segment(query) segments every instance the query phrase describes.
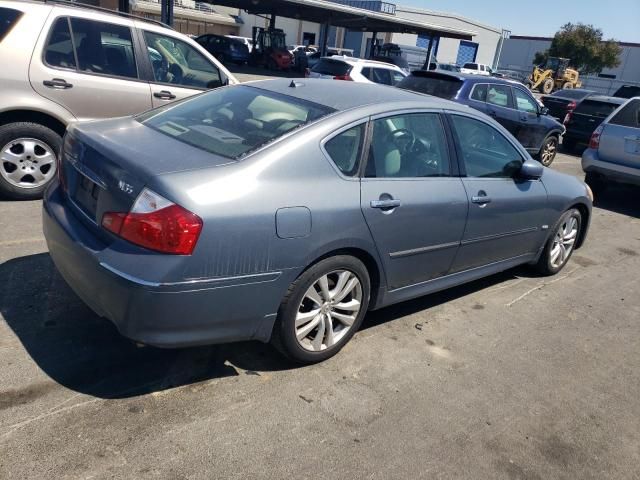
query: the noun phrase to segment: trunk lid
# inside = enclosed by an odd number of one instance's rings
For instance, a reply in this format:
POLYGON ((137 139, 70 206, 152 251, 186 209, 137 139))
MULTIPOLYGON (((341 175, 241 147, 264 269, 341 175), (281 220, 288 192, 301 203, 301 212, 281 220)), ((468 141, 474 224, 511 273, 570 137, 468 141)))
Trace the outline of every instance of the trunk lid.
POLYGON ((86 225, 105 237, 109 237, 100 226, 103 214, 109 211, 128 212, 139 194, 152 177, 171 173, 224 165, 235 161, 203 151, 185 144, 143 125, 131 118, 125 118, 74 125, 69 128, 61 157, 62 167, 61 175, 67 198, 86 225))
POLYGON ((574 101, 569 99, 547 96, 542 99, 544 106, 549 109, 549 115, 557 119, 562 123, 567 113, 567 108, 570 103, 574 101))

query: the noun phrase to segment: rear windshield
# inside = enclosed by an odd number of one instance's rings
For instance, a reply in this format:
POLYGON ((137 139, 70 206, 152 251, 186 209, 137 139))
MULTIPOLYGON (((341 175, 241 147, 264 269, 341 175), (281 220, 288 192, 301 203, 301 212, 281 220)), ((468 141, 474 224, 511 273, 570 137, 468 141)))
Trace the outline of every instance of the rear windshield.
POLYGON ((237 86, 217 89, 178 103, 165 106, 145 113, 136 117, 142 124, 182 142, 211 153, 234 159, 238 159, 247 154, 299 127, 329 114, 335 110, 328 107, 292 97, 248 86, 237 86))
POLYGON ((611 124, 634 128, 640 128, 640 100, 632 100, 612 117, 613 118, 608 122, 611 124))
POLYGON ((601 117, 606 117, 619 107, 619 104, 595 100, 590 100, 585 100, 576 108, 575 113, 580 113, 580 114, 596 116, 601 117))
POLYGON ((618 89, 614 95, 615 97, 624 98, 632 98, 636 96, 640 96, 640 86, 624 85, 618 89))
POLYGON ((422 77, 414 75, 410 75, 396 85, 397 87, 421 93, 432 95, 446 99, 454 99, 463 83, 461 80, 454 78, 434 78, 422 77))
POLYGON ((588 96, 594 92, 568 89, 563 89, 555 92, 550 96, 565 98, 577 100, 582 99, 588 96))
POLYGON ((335 60, 327 59, 321 59, 312 69, 313 72, 318 73, 323 75, 340 76, 347 75, 351 71, 352 67, 348 64, 344 62, 335 60))
POLYGON ((22 14, 22 12, 13 9, 5 8, 0 8, 0 43, 17 22, 22 14))

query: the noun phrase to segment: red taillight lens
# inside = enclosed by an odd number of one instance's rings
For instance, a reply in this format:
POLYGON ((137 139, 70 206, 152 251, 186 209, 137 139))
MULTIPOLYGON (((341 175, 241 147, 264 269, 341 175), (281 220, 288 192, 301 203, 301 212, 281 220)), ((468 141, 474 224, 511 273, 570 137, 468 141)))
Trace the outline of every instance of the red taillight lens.
POLYGON ((572 118, 573 111, 568 111, 564 119, 563 123, 564 125, 568 125, 572 118))
POLYGON ((130 213, 114 212, 108 212, 103 215, 102 226, 106 229, 130 242, 148 249, 170 254, 190 255, 195 247, 203 225, 202 221, 198 216, 152 192, 146 189, 140 194, 130 213))
POLYGON ((590 139, 589 146, 590 149, 595 149, 597 150, 599 148, 600 138, 603 131, 603 128, 601 124, 593 133, 590 139))
POLYGON ((352 81, 353 81, 352 77, 351 77, 347 74, 343 75, 334 76, 334 80, 352 81))
POLYGON ((578 104, 574 101, 572 101, 568 103, 566 108, 567 108, 568 111, 571 111, 575 109, 577 105, 578 104))

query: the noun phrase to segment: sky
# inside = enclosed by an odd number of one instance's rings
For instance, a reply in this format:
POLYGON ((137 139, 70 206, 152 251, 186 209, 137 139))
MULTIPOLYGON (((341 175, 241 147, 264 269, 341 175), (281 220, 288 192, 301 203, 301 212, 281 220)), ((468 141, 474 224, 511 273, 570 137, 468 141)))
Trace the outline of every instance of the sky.
POLYGON ((619 41, 640 43, 640 0, 538 0, 532 1, 500 0, 385 0, 393 3, 432 10, 456 13, 489 25, 511 31, 513 35, 527 35, 551 37, 566 22, 591 24, 603 30, 605 39, 613 38, 619 41))

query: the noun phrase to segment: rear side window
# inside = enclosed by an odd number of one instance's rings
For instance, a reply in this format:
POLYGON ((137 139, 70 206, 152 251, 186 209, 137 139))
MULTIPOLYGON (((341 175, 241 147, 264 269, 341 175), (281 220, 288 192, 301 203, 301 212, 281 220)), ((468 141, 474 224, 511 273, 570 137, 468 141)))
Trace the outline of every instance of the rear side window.
POLYGON ((511 105, 509 91, 509 87, 504 85, 492 84, 488 86, 487 97, 487 102, 494 105, 504 107, 510 107, 511 105))
POLYGON ((487 85, 485 84, 476 84, 474 87, 470 97, 471 99, 479 101, 484 102, 486 101, 487 93, 487 85))
POLYGON ((53 67, 62 68, 76 69, 76 64, 74 50, 69 26, 69 22, 67 18, 58 18, 53 27, 44 52, 44 57, 45 63, 53 67))
POLYGON ((615 109, 619 107, 619 104, 611 103, 602 101, 586 99, 576 108, 575 113, 600 117, 604 118, 611 114, 615 109))
POLYGON ((350 65, 344 62, 328 59, 322 59, 313 67, 312 71, 324 75, 337 76, 341 76, 349 74, 352 68, 350 65))
POLYGON ((474 63, 466 63, 463 68, 468 69, 476 70, 478 69, 478 65, 474 63))
POLYGON ((634 100, 630 102, 618 112, 617 112, 609 122, 611 124, 634 128, 640 128, 640 100, 634 100))
POLYGON ((178 141, 211 153, 233 159, 237 159, 298 128, 333 112, 331 108, 296 98, 248 86, 239 86, 213 90, 207 93, 139 115, 136 119, 145 125, 178 141))
POLYGON ((18 21, 22 15, 22 12, 13 9, 5 8, 0 8, 0 43, 10 31, 13 27, 18 21))
POLYGON ((324 147, 333 162, 344 175, 349 176, 354 176, 358 170, 358 160, 361 156, 361 152, 366 125, 362 124, 347 130, 337 135, 325 143, 324 147))
POLYGON ((446 99, 451 99, 455 98, 463 83, 461 80, 454 78, 435 78, 423 77, 415 75, 410 75, 398 84, 397 87, 421 93, 432 95, 446 99))

